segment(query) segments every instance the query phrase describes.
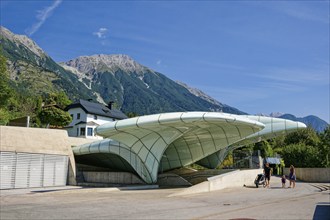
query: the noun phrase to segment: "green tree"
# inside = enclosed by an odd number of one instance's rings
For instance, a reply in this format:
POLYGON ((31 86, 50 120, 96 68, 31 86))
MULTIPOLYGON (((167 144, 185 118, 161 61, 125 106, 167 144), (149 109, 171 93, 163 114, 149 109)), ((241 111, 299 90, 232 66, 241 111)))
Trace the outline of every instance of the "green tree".
POLYGON ((266 140, 264 140, 254 144, 254 146, 253 150, 260 150, 261 152, 261 156, 264 157, 270 157, 274 156, 274 151, 270 142, 266 140))
POLYGON ((133 112, 130 112, 126 114, 128 118, 131 118, 139 116, 137 113, 133 112))
POLYGON ((66 126, 70 123, 72 119, 69 113, 63 110, 66 106, 70 104, 71 102, 67 96, 62 90, 61 92, 55 93, 46 94, 43 101, 45 106, 44 108, 41 108, 41 101, 39 97, 36 101, 36 103, 35 110, 37 114, 37 116, 35 120, 35 123, 39 123, 44 125, 48 125, 58 127, 66 126))
POLYGON ((233 159, 233 153, 231 150, 227 155, 223 161, 219 166, 218 169, 221 169, 229 167, 233 167, 234 162, 233 159))
POLYGON ((319 135, 320 137, 320 142, 318 146, 319 152, 319 156, 320 162, 323 168, 324 167, 330 167, 330 160, 329 162, 330 156, 330 126, 329 126, 319 135))
POLYGON ((286 145, 303 143, 308 146, 316 146, 319 144, 320 140, 317 134, 313 128, 311 127, 307 127, 306 129, 302 129, 295 132, 291 133, 287 135, 286 136, 284 141, 286 145))
POLYGON ((282 153, 282 157, 284 160, 286 165, 288 166, 293 165, 296 167, 301 167, 299 168, 308 167, 320 167, 320 165, 318 157, 318 151, 316 147, 306 145, 305 143, 294 143, 296 144, 291 144, 284 147, 282 153))
POLYGON ((67 105, 71 104, 71 101, 65 93, 64 91, 61 91, 57 93, 50 93, 45 95, 44 100, 43 100, 45 105, 56 105, 62 109, 64 109, 67 105))
POLYGON ((10 99, 13 95, 13 92, 9 85, 9 75, 7 71, 6 63, 6 59, 4 56, 0 55, 0 95, 0 108, 7 108, 10 99))
POLYGON ((274 153, 277 153, 281 155, 282 153, 282 148, 286 146, 285 139, 285 135, 281 135, 279 136, 278 136, 270 140, 269 141, 269 142, 274 153))
POLYGON ((11 88, 9 84, 10 80, 9 75, 7 69, 6 58, 2 55, 0 53, 0 125, 3 124, 1 125, 7 124, 9 120, 13 117, 14 113, 13 115, 12 109, 14 105, 12 105, 14 100, 13 98, 15 94, 13 89, 11 88))
POLYGON ((41 123, 48 126, 49 125, 57 127, 62 127, 68 125, 71 121, 72 120, 70 114, 54 106, 51 106, 44 109, 39 113, 38 118, 40 119, 41 123))

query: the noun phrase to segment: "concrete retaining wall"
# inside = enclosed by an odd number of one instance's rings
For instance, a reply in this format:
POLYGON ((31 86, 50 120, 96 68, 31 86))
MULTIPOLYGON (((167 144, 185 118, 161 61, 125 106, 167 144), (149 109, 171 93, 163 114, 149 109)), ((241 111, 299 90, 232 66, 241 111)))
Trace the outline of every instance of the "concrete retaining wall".
POLYGON ((102 183, 121 184, 145 184, 144 182, 135 175, 131 173, 125 172, 100 172, 82 171, 84 179, 85 182, 96 183, 102 183))
POLYGON ((178 193, 172 194, 171 196, 183 195, 199 193, 207 192, 224 189, 227 188, 239 187, 243 187, 245 185, 254 185, 254 181, 257 174, 262 173, 263 173, 263 169, 250 169, 248 170, 237 170, 227 173, 212 177, 208 178, 208 181, 206 181, 188 188, 178 193))
MULTIPOLYGON (((296 175, 297 179, 308 182, 315 182, 326 183, 330 183, 330 168, 295 168, 296 175)), ((289 172, 289 168, 284 168, 284 174, 288 176, 290 171, 289 172)))

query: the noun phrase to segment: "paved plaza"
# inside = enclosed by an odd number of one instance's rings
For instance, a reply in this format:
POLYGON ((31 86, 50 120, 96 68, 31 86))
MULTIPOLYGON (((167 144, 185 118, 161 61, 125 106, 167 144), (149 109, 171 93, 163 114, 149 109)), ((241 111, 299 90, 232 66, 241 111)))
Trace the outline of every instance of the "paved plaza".
POLYGON ((330 184, 315 184, 298 182, 295 189, 281 188, 280 178, 273 177, 271 181, 271 188, 256 188, 252 185, 238 188, 230 188, 213 192, 180 196, 170 196, 178 192, 183 188, 161 188, 157 189, 129 188, 94 188, 68 187, 38 189, 6 190, 1 190, 1 220, 8 219, 313 219, 317 220, 324 219, 330 219, 330 190, 321 191, 323 185, 330 184))

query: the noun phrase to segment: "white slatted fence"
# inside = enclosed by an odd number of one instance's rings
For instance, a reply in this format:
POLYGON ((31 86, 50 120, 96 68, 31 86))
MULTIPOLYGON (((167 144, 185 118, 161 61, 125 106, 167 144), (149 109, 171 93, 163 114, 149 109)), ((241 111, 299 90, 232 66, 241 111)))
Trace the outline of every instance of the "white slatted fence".
POLYGON ((35 187, 58 186, 62 186, 66 185, 68 168, 68 156, 62 155, 36 154, 27 153, 5 152, 0 152, 0 189, 25 188, 35 187))

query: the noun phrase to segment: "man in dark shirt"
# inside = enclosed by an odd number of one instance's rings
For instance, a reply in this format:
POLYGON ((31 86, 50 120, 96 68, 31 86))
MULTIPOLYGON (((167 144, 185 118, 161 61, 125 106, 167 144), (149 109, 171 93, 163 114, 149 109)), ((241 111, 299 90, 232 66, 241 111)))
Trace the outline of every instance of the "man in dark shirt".
POLYGON ((271 172, 271 168, 269 167, 269 163, 266 163, 264 168, 264 172, 263 170, 265 177, 266 183, 266 187, 268 187, 269 189, 270 185, 269 187, 271 172))

